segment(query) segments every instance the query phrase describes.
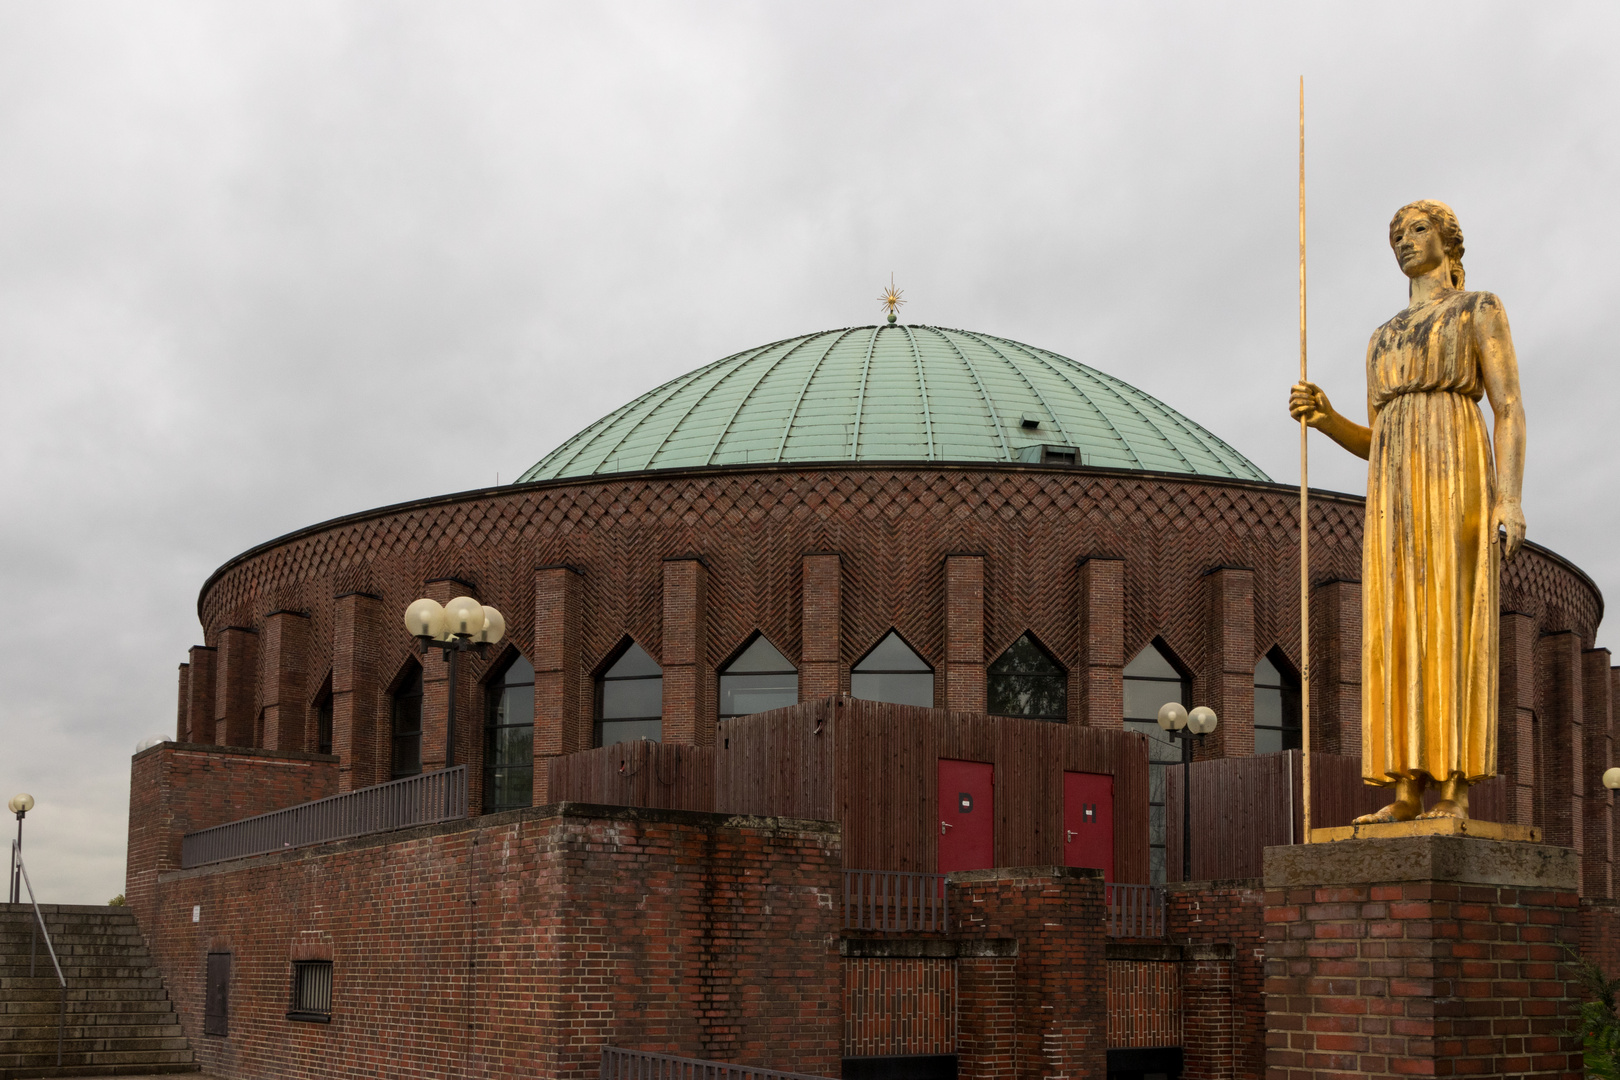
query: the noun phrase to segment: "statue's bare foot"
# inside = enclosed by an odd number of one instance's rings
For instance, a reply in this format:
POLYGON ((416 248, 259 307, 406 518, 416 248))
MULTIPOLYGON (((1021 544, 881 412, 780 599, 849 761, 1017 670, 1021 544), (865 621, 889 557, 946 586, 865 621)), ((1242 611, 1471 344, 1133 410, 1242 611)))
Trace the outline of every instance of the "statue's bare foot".
POLYGON ((1396 801, 1373 813, 1354 818, 1352 824, 1357 825, 1386 823, 1410 820, 1417 815, 1417 806, 1403 801, 1396 801))
POLYGON ((1452 819, 1467 820, 1467 812, 1455 802, 1448 799, 1442 799, 1433 808, 1418 816, 1420 820, 1453 818, 1452 819))

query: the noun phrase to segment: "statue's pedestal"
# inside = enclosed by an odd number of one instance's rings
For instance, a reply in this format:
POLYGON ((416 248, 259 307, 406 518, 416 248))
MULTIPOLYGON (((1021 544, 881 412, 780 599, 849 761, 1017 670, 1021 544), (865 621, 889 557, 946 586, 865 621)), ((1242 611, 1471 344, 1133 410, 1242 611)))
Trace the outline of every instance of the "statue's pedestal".
POLYGON ((1565 946, 1576 947, 1579 939, 1578 858, 1570 849, 1431 831, 1421 834, 1269 848, 1265 851, 1268 1080, 1311 1080, 1338 1073, 1367 1077, 1487 1076, 1579 1079, 1583 1075, 1579 1040, 1568 1033, 1576 1027, 1576 990, 1565 946))

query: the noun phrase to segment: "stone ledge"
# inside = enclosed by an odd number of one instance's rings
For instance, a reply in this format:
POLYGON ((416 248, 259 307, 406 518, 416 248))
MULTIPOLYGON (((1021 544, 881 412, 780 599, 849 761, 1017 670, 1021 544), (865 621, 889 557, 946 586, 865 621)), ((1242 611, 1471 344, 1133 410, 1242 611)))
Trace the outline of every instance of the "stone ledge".
POLYGON ((1346 840, 1435 835, 1460 835, 1492 840, 1531 843, 1541 843, 1541 830, 1537 827, 1470 819, 1432 818, 1313 829, 1311 833, 1311 843, 1336 842, 1346 840))
POLYGON ((1579 879, 1579 856, 1572 849, 1520 842, 1491 840, 1461 835, 1423 835, 1417 836, 1341 840, 1331 843, 1270 847, 1264 851, 1264 881, 1267 888, 1430 881, 1576 891, 1579 879))

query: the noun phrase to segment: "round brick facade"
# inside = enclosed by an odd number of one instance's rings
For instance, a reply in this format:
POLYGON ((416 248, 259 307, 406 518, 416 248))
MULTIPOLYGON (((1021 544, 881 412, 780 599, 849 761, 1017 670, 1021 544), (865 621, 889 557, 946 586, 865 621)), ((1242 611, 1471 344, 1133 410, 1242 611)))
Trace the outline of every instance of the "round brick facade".
MULTIPOLYGON (((1298 666, 1297 490, 1280 485, 1131 471, 1029 465, 748 467, 651 472, 489 489, 378 509, 310 527, 244 553, 218 570, 201 589, 199 612, 211 655, 181 671, 181 739, 312 750, 312 703, 329 684, 337 700, 335 752, 345 758, 346 787, 383 781, 387 689, 415 650, 399 616, 416 596, 469 592, 506 613, 508 643, 485 659, 465 659, 458 716, 476 717, 477 680, 515 646, 537 669, 536 754, 565 753, 589 746, 593 676, 628 636, 666 668, 666 740, 705 743, 714 729, 716 672, 758 630, 801 669, 801 698, 849 691, 849 667, 893 627, 936 671, 936 706, 983 711, 985 667, 1022 633, 1031 632, 1070 673, 1070 722, 1118 725, 1118 706, 1107 689, 1121 664, 1158 638, 1192 675, 1193 697, 1222 711, 1217 755, 1252 754, 1252 695, 1242 693, 1257 658, 1276 646, 1298 666)), ((1322 493, 1312 499, 1313 732, 1318 750, 1358 754, 1360 498, 1322 493)), ((1586 575, 1551 552, 1532 546, 1503 573, 1504 633, 1571 636, 1577 650, 1591 649, 1602 599, 1586 575)), ((427 661, 427 723, 444 706, 435 653, 427 661)), ((458 760, 477 763, 478 724, 459 722, 458 760)))

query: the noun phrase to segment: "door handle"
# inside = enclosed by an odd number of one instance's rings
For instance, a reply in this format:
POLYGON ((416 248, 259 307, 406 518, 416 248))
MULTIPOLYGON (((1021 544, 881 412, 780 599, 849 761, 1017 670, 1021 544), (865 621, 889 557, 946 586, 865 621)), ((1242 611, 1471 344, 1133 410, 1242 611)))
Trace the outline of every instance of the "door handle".
POLYGON ((1073 839, 1077 834, 1075 830, 1066 830, 1066 842, 1072 842, 1073 839))
POLYGON ((940 833, 943 837, 947 830, 953 827, 952 825, 942 820, 940 823, 940 833))

